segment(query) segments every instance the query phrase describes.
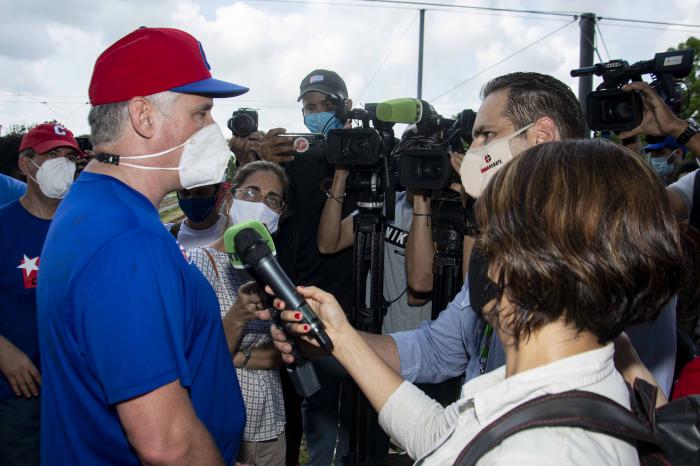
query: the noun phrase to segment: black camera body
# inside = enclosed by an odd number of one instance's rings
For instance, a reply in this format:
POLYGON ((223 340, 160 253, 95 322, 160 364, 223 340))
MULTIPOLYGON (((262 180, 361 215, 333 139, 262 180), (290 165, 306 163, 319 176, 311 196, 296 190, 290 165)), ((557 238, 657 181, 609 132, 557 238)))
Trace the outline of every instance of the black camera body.
POLYGON ((614 60, 570 71, 572 77, 591 75, 602 76, 603 81, 596 90, 586 97, 586 115, 589 128, 595 131, 624 131, 632 129, 640 125, 643 117, 643 103, 640 93, 635 91, 624 91, 620 88, 631 81, 642 81, 643 74, 651 74, 654 78, 650 85, 663 99, 673 112, 677 114, 683 111, 687 98, 680 80, 688 75, 693 67, 694 49, 657 53, 652 60, 640 61, 631 65, 623 60, 614 60))
POLYGON ((418 124, 404 136, 404 140, 396 147, 394 152, 398 159, 398 177, 400 185, 406 188, 424 190, 440 190, 447 189, 452 182, 460 183, 458 175, 453 169, 450 160, 449 150, 463 152, 463 143, 471 144, 472 139, 471 134, 476 115, 472 110, 466 109, 461 112, 456 120, 443 118, 438 115, 432 122, 418 124))
POLYGON ((232 117, 227 121, 227 126, 231 131, 233 135, 240 137, 246 137, 258 130, 258 114, 257 110, 248 108, 240 108, 232 112, 232 117))
POLYGON ((343 128, 330 130, 327 135, 327 158, 328 162, 334 165, 340 165, 353 167, 362 166, 372 166, 378 163, 382 153, 382 145, 381 135, 373 128, 351 128, 347 129, 343 128))

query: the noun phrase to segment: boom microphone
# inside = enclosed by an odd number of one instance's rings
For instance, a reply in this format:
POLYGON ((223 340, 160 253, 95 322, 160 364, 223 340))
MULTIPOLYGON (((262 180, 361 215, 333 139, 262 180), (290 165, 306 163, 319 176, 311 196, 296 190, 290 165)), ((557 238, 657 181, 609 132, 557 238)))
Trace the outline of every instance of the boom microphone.
POLYGON ((385 122, 403 123, 410 124, 419 123, 424 123, 434 119, 437 115, 429 103, 423 100, 411 98, 399 98, 382 102, 377 105, 376 114, 378 119, 385 122))
MULTIPOLYGON (((300 311, 302 315, 302 322, 310 326, 309 334, 325 349, 330 352, 333 348, 333 343, 326 333, 323 323, 301 295, 297 292, 292 282, 280 266, 263 236, 259 227, 246 227, 240 229, 233 239, 236 251, 242 262, 251 268, 256 276, 271 287, 276 296, 284 301, 288 309, 300 311)), ((264 232, 269 236, 265 227, 260 224, 264 232)))

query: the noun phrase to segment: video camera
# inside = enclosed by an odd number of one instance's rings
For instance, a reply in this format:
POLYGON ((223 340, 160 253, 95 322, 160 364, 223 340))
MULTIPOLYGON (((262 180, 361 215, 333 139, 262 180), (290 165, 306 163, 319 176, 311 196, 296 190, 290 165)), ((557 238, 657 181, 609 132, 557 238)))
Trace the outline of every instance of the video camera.
POLYGON ((451 165, 449 151, 464 152, 464 143, 471 143, 471 132, 476 115, 472 110, 463 110, 456 119, 446 118, 438 114, 428 102, 419 99, 405 98, 379 103, 377 112, 378 118, 384 121, 407 123, 412 125, 404 134, 402 140, 394 149, 393 154, 398 160, 398 177, 400 185, 406 188, 428 190, 439 190, 447 188, 452 182, 460 182, 451 165))
POLYGON ((231 130, 233 135, 240 137, 246 137, 258 130, 258 114, 257 110, 249 108, 240 108, 237 110, 233 111, 231 117, 227 123, 227 127, 231 130))
POLYGON ((654 77, 650 85, 662 98, 675 114, 682 112, 687 104, 687 95, 680 80, 688 75, 693 67, 694 51, 690 49, 677 51, 657 53, 653 59, 637 62, 631 65, 625 60, 614 60, 571 71, 571 77, 578 77, 590 75, 602 76, 603 82, 586 97, 586 115, 589 128, 595 131, 624 131, 633 129, 641 124, 643 116, 643 103, 640 93, 636 91, 624 91, 620 88, 631 81, 642 81, 643 74, 650 74, 654 77))

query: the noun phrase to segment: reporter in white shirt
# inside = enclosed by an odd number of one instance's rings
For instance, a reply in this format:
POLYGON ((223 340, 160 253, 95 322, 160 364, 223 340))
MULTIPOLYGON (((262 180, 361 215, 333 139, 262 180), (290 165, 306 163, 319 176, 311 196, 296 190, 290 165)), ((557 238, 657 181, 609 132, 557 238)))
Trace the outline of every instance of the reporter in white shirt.
MULTIPOLYGON (((628 389, 613 363, 613 341, 627 325, 655 317, 675 291, 682 275, 680 240, 662 185, 641 158, 624 148, 601 140, 573 140, 536 145, 506 164, 493 178, 477 202, 477 215, 481 228, 469 268, 470 305, 497 330, 506 352, 506 366, 465 383, 460 399, 445 409, 392 371, 349 324, 334 297, 316 288, 299 288, 322 319, 334 344, 333 354, 344 366, 379 413, 381 426, 421 465, 449 465, 477 433, 509 410, 540 395, 577 389, 597 393, 629 408, 628 389)), ((637 465, 639 460, 633 446, 615 438, 577 428, 549 427, 527 430, 510 437, 481 458, 478 465, 637 465)), ((294 312, 284 311, 283 318, 294 323, 294 312)), ((293 324, 292 331, 305 333, 303 324, 293 324)))

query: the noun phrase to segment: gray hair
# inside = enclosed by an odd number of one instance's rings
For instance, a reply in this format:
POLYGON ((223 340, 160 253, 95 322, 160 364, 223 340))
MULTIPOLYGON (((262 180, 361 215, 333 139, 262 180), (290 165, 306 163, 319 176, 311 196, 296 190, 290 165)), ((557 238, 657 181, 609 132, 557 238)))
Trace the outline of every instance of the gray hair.
MULTIPOLYGON (((124 126, 129 118, 129 114, 128 109, 129 101, 120 102, 100 105, 92 107, 88 116, 88 121, 91 128, 91 142, 96 146, 111 143, 117 140, 121 134, 124 126)), ((160 112, 167 115, 170 113, 172 106, 179 96, 179 94, 171 91, 166 91, 146 96, 146 99, 156 106, 160 112)))
POLYGON ((19 152, 19 156, 23 156, 31 159, 32 158, 37 155, 37 152, 35 151, 31 148, 27 148, 19 152))

